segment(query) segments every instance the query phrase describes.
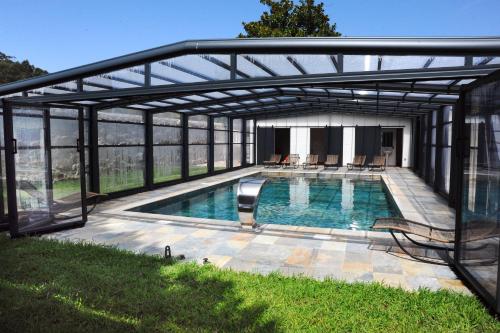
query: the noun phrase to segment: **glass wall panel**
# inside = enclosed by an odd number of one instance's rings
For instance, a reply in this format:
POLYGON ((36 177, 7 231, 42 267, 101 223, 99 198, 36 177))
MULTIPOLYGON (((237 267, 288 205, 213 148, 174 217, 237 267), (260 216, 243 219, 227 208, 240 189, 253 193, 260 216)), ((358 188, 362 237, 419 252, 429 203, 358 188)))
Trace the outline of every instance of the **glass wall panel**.
POLYGON ((450 178, 452 135, 453 106, 447 106, 442 109, 442 121, 438 124, 441 129, 441 136, 438 141, 438 145, 440 157, 440 174, 437 180, 437 186, 439 191, 443 193, 448 194, 450 189, 450 178))
POLYGON ((243 133, 243 123, 242 119, 234 119, 233 122, 233 130, 232 134, 233 138, 233 167, 238 167, 242 165, 242 157, 243 149, 242 151, 243 133))
POLYGON ((122 108, 116 108, 112 109, 104 110, 98 112, 98 135, 99 157, 99 166, 100 192, 108 193, 142 187, 144 186, 145 150, 145 136, 144 113, 143 111, 122 108))
POLYGON ((462 189, 460 224, 459 222, 460 236, 458 259, 459 265, 466 271, 481 288, 489 300, 494 300, 494 306, 498 312, 497 299, 499 240, 497 231, 500 221, 500 83, 498 81, 481 85, 465 94, 464 113, 465 113, 464 136, 467 140, 464 144, 462 189))
POLYGON ((228 129, 229 131, 228 118, 226 117, 215 117, 214 120, 214 171, 217 171, 227 169, 229 165, 229 160, 228 156, 229 150, 229 136, 228 129))
POLYGON ((144 186, 144 147, 124 146, 126 147, 99 147, 99 159, 100 187, 102 192, 107 193, 136 188, 144 186))
POLYGON ((183 140, 182 135, 182 129, 181 114, 168 112, 166 113, 153 114, 153 162, 154 174, 153 179, 154 183, 160 183, 180 179, 182 175, 182 155, 183 157, 182 144, 183 140))
POLYGON ((182 146, 178 145, 173 145, 171 146, 154 146, 153 150, 154 162, 154 183, 159 183, 179 179, 181 178, 182 158, 182 146))
POLYGON ((4 135, 3 112, 3 110, 0 106, 0 197, 0 227, 3 228, 7 227, 8 220, 7 222, 6 216, 8 212, 7 205, 7 190, 5 168, 5 156, 4 135))
POLYGON ((209 133, 208 129, 209 125, 208 116, 200 115, 188 116, 188 130, 189 170, 188 175, 192 176, 204 174, 208 172, 209 140, 209 133))
POLYGON ((254 162, 254 147, 255 141, 254 143, 255 138, 254 127, 254 120, 252 119, 247 119, 245 123, 246 123, 246 129, 245 133, 246 137, 246 163, 249 164, 253 164, 254 162))

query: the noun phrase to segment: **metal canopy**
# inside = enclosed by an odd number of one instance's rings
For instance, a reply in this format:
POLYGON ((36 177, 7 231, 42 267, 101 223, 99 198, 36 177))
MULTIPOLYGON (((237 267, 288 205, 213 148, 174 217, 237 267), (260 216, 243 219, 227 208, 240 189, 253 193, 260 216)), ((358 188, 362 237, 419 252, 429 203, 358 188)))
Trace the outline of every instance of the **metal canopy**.
POLYGON ((157 112, 177 112, 189 114, 222 115, 232 117, 261 117, 307 111, 384 114, 399 117, 416 116, 456 102, 461 87, 500 68, 500 37, 485 38, 275 38, 185 41, 47 75, 0 86, 0 98, 20 104, 50 106, 90 106, 95 110, 120 107, 157 112))

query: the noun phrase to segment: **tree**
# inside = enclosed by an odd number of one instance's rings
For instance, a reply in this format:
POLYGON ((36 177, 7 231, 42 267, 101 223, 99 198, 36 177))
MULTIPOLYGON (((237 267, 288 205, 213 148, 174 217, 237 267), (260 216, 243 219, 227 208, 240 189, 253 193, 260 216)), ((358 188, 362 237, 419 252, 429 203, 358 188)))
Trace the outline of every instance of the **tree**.
POLYGON ((12 82, 28 78, 42 75, 47 74, 47 71, 34 66, 35 65, 30 64, 28 60, 25 60, 21 62, 15 61, 15 58, 0 52, 0 84, 12 82))
POLYGON ((336 24, 330 24, 329 16, 324 13, 324 3, 315 4, 315 0, 301 0, 297 5, 291 0, 260 0, 261 3, 269 7, 269 11, 265 11, 261 16, 259 21, 247 22, 249 23, 242 22, 246 34, 240 34, 239 38, 252 37, 303 37, 310 36, 337 37, 341 35, 336 29, 336 24))

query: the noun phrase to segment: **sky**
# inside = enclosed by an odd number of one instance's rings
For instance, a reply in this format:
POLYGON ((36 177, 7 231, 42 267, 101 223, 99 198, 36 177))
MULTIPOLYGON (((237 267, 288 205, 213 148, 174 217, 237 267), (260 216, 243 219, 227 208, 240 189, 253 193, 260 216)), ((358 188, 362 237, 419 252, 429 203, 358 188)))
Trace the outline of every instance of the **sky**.
MULTIPOLYGON (((233 38, 243 31, 242 22, 257 20, 265 7, 256 0, 81 0, 0 0, 1 15, 0 26, 0 51, 21 60, 27 59, 32 63, 51 72, 62 70, 134 52, 189 39, 233 38)), ((337 30, 345 36, 500 36, 500 0, 324 0, 326 12, 337 25, 337 30)))

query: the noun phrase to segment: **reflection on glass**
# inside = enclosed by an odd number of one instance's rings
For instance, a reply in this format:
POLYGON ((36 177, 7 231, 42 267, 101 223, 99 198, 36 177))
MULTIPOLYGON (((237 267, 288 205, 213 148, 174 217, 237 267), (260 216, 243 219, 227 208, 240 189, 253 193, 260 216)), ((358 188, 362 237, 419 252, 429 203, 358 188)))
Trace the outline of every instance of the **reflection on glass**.
POLYGON ((144 186, 144 147, 99 147, 99 175, 101 192, 107 193, 134 188, 140 187, 144 186))
POLYGON ((193 176, 208 173, 208 145, 190 145, 189 148, 189 176, 193 176))
POLYGON ((181 178, 182 152, 182 146, 156 146, 153 148, 154 164, 154 182, 157 183, 169 181, 181 178))

